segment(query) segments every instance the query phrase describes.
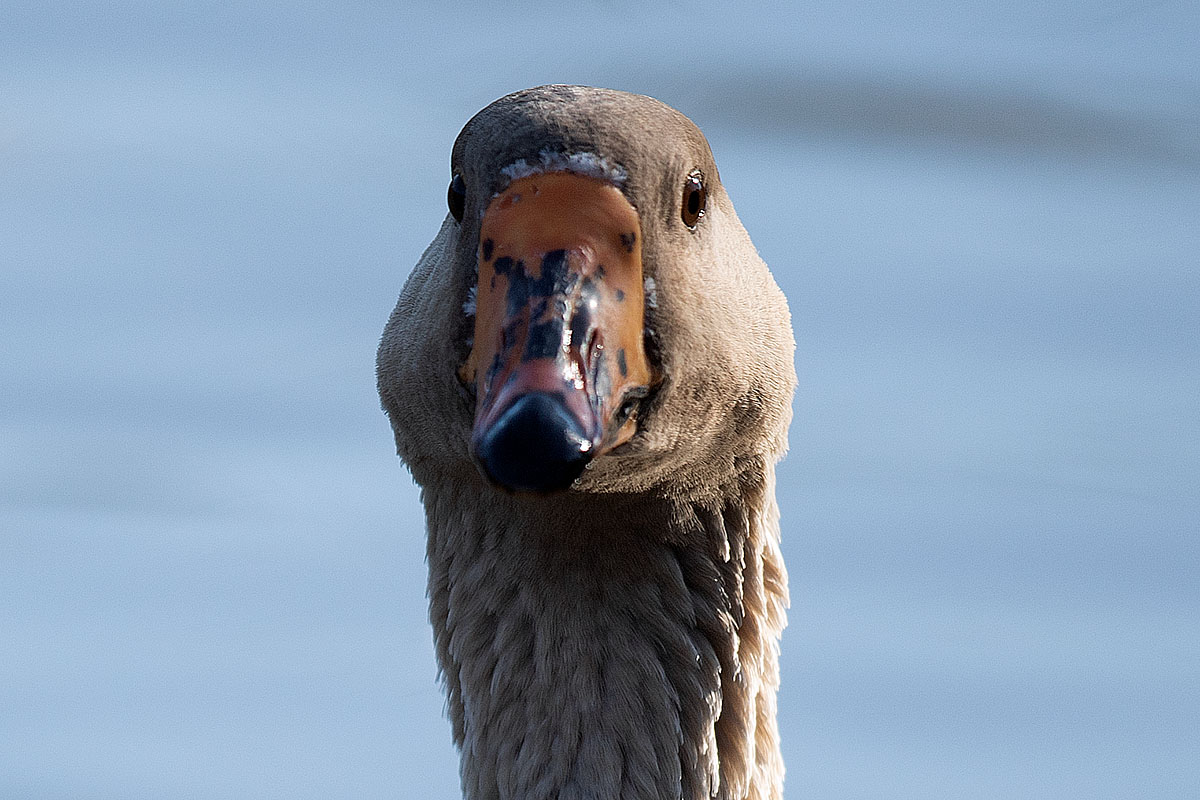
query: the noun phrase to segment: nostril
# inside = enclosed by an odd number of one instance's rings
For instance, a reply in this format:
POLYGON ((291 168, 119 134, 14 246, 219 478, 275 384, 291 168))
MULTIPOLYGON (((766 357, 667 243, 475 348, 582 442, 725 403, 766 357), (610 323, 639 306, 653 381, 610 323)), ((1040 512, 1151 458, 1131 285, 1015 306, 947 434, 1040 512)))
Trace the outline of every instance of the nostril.
POLYGON ((520 397, 487 429, 477 432, 473 444, 475 456, 481 469, 490 481, 508 490, 545 493, 566 489, 577 479, 594 454, 594 443, 575 416, 567 409, 561 396, 544 392, 531 392, 520 397))

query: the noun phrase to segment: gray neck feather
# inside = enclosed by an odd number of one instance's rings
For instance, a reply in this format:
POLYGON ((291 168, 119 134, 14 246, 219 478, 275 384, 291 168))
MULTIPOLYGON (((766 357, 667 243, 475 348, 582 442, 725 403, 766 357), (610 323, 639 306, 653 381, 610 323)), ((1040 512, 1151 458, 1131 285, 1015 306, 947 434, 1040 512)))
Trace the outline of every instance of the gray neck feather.
POLYGON ((775 719, 779 638, 787 602, 786 577, 779 552, 772 466, 758 464, 712 500, 679 502, 642 496, 568 495, 548 500, 508 497, 452 481, 433 481, 424 490, 428 517, 431 618, 456 741, 462 751, 462 780, 467 800, 779 800, 783 775, 775 719))

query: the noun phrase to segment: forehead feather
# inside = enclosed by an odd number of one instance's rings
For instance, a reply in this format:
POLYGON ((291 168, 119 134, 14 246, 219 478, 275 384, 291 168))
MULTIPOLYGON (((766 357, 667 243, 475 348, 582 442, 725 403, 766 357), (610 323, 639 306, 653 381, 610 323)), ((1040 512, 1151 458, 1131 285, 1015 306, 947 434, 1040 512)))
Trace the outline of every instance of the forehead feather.
POLYGON ((538 170, 549 159, 583 159, 578 166, 608 169, 628 193, 658 185, 666 176, 661 173, 699 168, 716 177, 709 145, 697 127, 685 116, 653 98, 611 90, 571 86, 543 86, 508 95, 487 106, 467 123, 453 146, 452 170, 491 195, 501 190, 513 176, 505 174, 521 162, 538 170))

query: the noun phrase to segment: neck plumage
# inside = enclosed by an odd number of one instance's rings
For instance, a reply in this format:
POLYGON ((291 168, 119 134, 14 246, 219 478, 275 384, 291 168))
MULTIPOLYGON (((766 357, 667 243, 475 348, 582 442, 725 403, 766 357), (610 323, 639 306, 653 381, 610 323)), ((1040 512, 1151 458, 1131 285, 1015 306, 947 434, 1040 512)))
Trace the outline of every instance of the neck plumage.
POLYGON ((786 578, 780 553, 772 466, 760 466, 715 499, 682 503, 644 497, 566 495, 547 500, 486 494, 451 482, 426 486, 424 498, 428 516, 431 618, 468 800, 779 800, 783 769, 775 719, 779 639, 787 600, 786 578))

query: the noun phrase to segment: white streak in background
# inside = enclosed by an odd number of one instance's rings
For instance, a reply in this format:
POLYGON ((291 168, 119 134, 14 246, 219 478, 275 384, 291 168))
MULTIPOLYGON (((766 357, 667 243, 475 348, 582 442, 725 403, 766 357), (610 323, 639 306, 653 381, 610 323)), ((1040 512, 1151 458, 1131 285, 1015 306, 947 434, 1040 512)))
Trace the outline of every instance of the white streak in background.
POLYGON ((542 150, 539 155, 539 160, 532 165, 524 159, 520 159, 501 170, 502 174, 509 178, 510 182, 528 176, 549 172, 566 171, 607 181, 619 187, 623 185, 628 176, 626 170, 621 166, 610 161, 606 158, 590 152, 585 152, 565 154, 549 150, 542 150))
POLYGON ((468 288, 467 298, 464 302, 462 307, 465 316, 472 317, 476 314, 477 285, 474 285, 468 288))

